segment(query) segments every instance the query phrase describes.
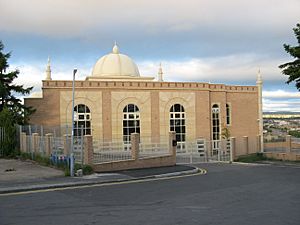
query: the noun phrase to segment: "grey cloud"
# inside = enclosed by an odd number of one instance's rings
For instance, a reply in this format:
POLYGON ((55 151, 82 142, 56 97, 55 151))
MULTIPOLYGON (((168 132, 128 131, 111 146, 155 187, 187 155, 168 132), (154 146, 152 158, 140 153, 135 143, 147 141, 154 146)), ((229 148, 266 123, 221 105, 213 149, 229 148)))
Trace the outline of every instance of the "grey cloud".
POLYGON ((276 27, 277 30, 295 24, 300 7, 299 1, 295 0, 284 1, 274 0, 258 0, 252 1, 232 0, 226 1, 194 0, 179 1, 175 2, 171 0, 160 1, 156 0, 150 1, 131 0, 119 1, 115 0, 109 1, 105 1, 89 0, 85 1, 81 0, 76 1, 72 0, 2 0, 1 3, 2 12, 0 18, 2 30, 29 32, 33 32, 53 36, 80 36, 86 32, 106 32, 117 28, 121 25, 143 27, 145 32, 149 30, 158 34, 163 31, 170 32, 179 32, 208 27, 212 30, 214 29, 226 32, 235 29, 240 29, 244 28, 252 30, 258 28, 276 27))

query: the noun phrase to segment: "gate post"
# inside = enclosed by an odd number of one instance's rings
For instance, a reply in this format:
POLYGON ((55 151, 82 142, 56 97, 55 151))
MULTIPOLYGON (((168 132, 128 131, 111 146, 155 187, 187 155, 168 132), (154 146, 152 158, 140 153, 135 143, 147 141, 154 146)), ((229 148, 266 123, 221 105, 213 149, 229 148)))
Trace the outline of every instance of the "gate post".
POLYGON ((231 144, 230 151, 230 161, 233 162, 236 157, 236 138, 234 137, 230 137, 231 144))
POLYGON ((45 135, 45 146, 46 150, 45 153, 46 151, 46 156, 50 156, 52 152, 53 146, 53 134, 51 133, 49 133, 45 135))
POLYGON ((284 152, 289 153, 291 152, 291 147, 292 149, 291 144, 291 135, 286 135, 286 151, 284 152))
POLYGON ((20 151, 23 152, 27 152, 27 148, 26 137, 26 133, 25 132, 21 132, 20 139, 20 151))
POLYGON ((71 135, 66 135, 65 133, 64 138, 63 144, 64 148, 63 153, 65 156, 69 154, 70 154, 71 150, 70 152, 71 148, 71 135))
POLYGON ((84 138, 84 164, 88 165, 92 165, 93 163, 93 158, 94 154, 93 147, 93 136, 91 135, 85 135, 84 138))
POLYGON ((257 148, 257 152, 263 152, 263 149, 261 149, 261 135, 257 135, 256 138, 257 148))
POLYGON ((171 155, 175 155, 176 157, 176 150, 177 142, 175 146, 176 138, 176 133, 174 131, 170 131, 169 134, 169 152, 171 155))
POLYGON ((139 133, 132 133, 131 136, 131 155, 133 160, 138 160, 139 158, 139 133))
POLYGON ((249 153, 248 140, 248 136, 243 136, 243 147, 244 147, 246 151, 246 155, 250 154, 249 153))
POLYGON ((33 133, 32 135, 32 139, 33 145, 32 143, 33 148, 33 152, 36 154, 39 154, 39 134, 37 133, 33 133))
POLYGON ((176 133, 174 131, 170 131, 172 132, 169 132, 169 153, 172 157, 174 161, 174 164, 176 164, 176 150, 177 146, 176 137, 176 133))

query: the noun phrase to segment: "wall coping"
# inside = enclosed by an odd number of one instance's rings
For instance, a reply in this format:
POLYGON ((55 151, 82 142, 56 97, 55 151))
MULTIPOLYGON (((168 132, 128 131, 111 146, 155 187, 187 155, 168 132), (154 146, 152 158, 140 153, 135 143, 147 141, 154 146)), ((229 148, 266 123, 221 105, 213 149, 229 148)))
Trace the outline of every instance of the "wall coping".
MULTIPOLYGON (((208 91, 210 90, 226 92, 257 92, 257 88, 255 85, 251 86, 236 85, 214 84, 198 82, 169 82, 147 81, 100 81, 76 80, 75 85, 76 89, 119 89, 136 90, 137 88, 140 90, 178 90, 182 91, 187 90, 199 90, 208 91)), ((72 89, 72 80, 53 80, 49 81, 44 79, 42 82, 43 83, 42 88, 45 89, 72 89)))

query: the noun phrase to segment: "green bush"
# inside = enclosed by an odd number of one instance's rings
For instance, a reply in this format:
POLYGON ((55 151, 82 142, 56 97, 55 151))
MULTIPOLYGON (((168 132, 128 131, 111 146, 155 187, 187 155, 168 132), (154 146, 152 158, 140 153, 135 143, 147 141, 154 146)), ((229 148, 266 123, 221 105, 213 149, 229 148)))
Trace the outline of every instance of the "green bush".
POLYGON ((24 160, 28 159, 32 159, 32 157, 30 153, 22 152, 21 152, 19 156, 20 159, 24 160))
POLYGON ((246 155, 242 156, 239 156, 235 161, 239 162, 252 163, 259 161, 263 161, 268 159, 262 154, 264 153, 255 153, 253 154, 246 155))
POLYGON ((92 174, 94 172, 92 167, 89 165, 84 165, 82 169, 83 169, 83 174, 86 175, 92 174))
POLYGON ((33 160, 40 164, 40 165, 47 166, 51 165, 51 162, 49 157, 46 157, 39 154, 33 153, 26 153, 22 152, 21 154, 20 152, 19 158, 24 160, 28 159, 33 160))
POLYGON ((89 165, 85 165, 81 166, 80 164, 75 164, 74 169, 76 171, 80 169, 84 170, 83 171, 83 175, 88 175, 93 173, 94 172, 92 167, 89 165))
POLYGON ((297 138, 300 138, 300 131, 289 131, 288 134, 297 138))
POLYGON ((66 176, 70 176, 70 171, 69 167, 66 167, 64 170, 64 175, 66 176))

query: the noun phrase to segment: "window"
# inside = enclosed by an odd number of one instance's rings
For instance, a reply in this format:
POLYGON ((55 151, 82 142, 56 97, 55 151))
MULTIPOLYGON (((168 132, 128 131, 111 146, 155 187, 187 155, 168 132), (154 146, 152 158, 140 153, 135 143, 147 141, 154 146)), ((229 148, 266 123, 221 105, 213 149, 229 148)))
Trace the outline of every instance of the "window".
POLYGON ((231 112, 230 105, 228 104, 226 104, 226 125, 231 125, 231 112))
POLYGON ((91 115, 90 110, 87 106, 83 104, 79 104, 74 107, 74 136, 81 136, 81 129, 82 131, 82 135, 90 135, 91 133, 91 115))
POLYGON ((219 113, 220 111, 219 106, 218 104, 214 104, 212 107, 212 140, 213 138, 212 145, 212 154, 215 155, 218 153, 219 146, 220 142, 220 117, 219 113))
POLYGON ((182 105, 178 104, 174 104, 170 109, 170 131, 174 131, 176 132, 177 150, 181 151, 185 149, 186 134, 185 115, 184 107, 182 105))
POLYGON ((123 112, 123 140, 124 144, 130 144, 131 139, 130 135, 133 133, 140 133, 140 113, 139 109, 136 105, 132 104, 128 104, 128 105, 124 107, 123 112))

